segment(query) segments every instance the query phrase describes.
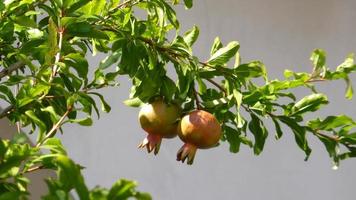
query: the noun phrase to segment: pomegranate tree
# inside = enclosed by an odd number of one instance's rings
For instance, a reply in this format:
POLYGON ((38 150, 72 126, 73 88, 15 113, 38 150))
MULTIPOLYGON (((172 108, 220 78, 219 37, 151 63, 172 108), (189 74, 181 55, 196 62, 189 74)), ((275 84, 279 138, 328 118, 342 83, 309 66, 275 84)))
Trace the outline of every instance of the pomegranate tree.
POLYGON ((213 115, 208 112, 201 110, 196 110, 183 117, 179 124, 178 129, 178 134, 181 140, 185 143, 180 149, 177 154, 177 160, 183 162, 187 159, 187 164, 193 164, 194 159, 197 148, 204 149, 210 148, 216 146, 221 136, 221 127, 217 119, 213 115))
POLYGON ((146 148, 149 153, 153 151, 155 155, 158 153, 162 139, 163 138, 172 138, 176 137, 177 133, 177 127, 179 122, 180 114, 181 116, 181 111, 180 107, 175 104, 168 104, 161 99, 158 99, 153 102, 149 104, 145 104, 141 109, 139 113, 139 121, 141 126, 148 134, 146 138, 139 144, 139 148, 146 148))

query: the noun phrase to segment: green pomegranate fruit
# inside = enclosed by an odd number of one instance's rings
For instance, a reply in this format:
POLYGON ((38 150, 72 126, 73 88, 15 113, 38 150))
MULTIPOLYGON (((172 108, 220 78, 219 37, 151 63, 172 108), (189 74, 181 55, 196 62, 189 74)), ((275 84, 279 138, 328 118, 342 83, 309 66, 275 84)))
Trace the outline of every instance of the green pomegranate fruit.
POLYGON ((163 138, 174 138, 177 134, 177 127, 179 122, 180 114, 181 116, 181 111, 180 107, 174 104, 169 104, 165 103, 162 99, 159 99, 149 104, 145 104, 141 109, 139 113, 139 121, 141 126, 148 134, 146 138, 139 144, 139 148, 146 148, 149 153, 153 151, 155 155, 158 153, 162 139, 163 138))
POLYGON ((193 164, 194 159, 197 149, 197 148, 204 149, 210 148, 216 146, 221 136, 221 127, 217 119, 213 115, 208 112, 201 110, 196 110, 183 117, 178 126, 178 135, 185 144, 181 147, 177 154, 177 160, 183 162, 187 159, 187 164, 193 164))

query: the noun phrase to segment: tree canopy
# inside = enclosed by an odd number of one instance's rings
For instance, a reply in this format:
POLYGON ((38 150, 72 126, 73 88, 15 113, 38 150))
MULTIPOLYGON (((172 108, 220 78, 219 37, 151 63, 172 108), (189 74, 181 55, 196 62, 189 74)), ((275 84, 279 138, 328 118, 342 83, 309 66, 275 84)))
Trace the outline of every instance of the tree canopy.
POLYGON ((24 175, 36 170, 51 169, 57 171, 57 177, 46 180, 50 192, 42 199, 70 199, 69 191, 75 190, 80 199, 151 199, 149 194, 137 191, 135 182, 121 179, 108 189, 98 187, 91 189, 87 187, 81 173, 82 167, 69 158, 63 145, 56 135, 66 123, 74 123, 84 126, 91 126, 93 122, 92 118, 112 109, 105 99, 110 97, 101 94, 99 89, 118 86, 117 76, 128 76, 132 82, 132 89, 128 91, 129 97, 124 103, 129 106, 139 107, 157 97, 163 98, 165 102, 181 105, 183 114, 198 109, 212 113, 220 123, 223 131, 221 141, 229 143, 231 153, 238 153, 241 146, 251 148, 257 156, 263 151, 266 138, 272 135, 278 140, 283 136, 282 126, 288 127, 295 137, 296 146, 305 153, 305 161, 310 156, 312 151, 308 144, 307 134, 312 134, 321 141, 335 166, 339 165, 340 161, 356 156, 356 123, 351 116, 341 115, 332 115, 305 121, 302 117, 308 113, 317 111, 328 104, 327 94, 320 93, 314 83, 341 79, 345 81, 345 98, 351 99, 353 95, 352 82, 349 75, 356 71, 353 54, 347 55, 345 61, 338 66, 328 68, 326 60, 326 53, 320 49, 313 51, 310 58, 313 67, 310 73, 285 70, 283 80, 269 80, 265 65, 260 61, 241 63, 239 51, 240 45, 236 40, 224 45, 218 37, 213 42, 208 60, 203 61, 194 55, 192 47, 199 37, 199 28, 195 26, 183 33, 174 8, 175 4, 183 4, 188 9, 192 7, 194 1, 139 0, 6 0, 0 2, 0 101, 8 106, 0 113, 0 118, 7 118, 19 128, 12 140, 0 139, 0 199, 26 199, 29 192, 27 188, 29 181, 24 175), (101 52, 108 56, 97 66, 91 66, 86 57, 90 54, 94 56, 101 52), (310 94, 302 98, 297 98, 291 89, 298 87, 309 90, 310 94), (35 145, 31 145, 27 139, 26 134, 37 134, 35 145), (168 76, 167 70, 173 67, 177 77, 168 76), (275 125, 275 129, 269 131, 264 124, 271 122, 275 125), (144 11, 144 16, 139 17, 135 14, 137 10, 144 11), (174 33, 174 39, 168 39, 168 34, 174 33))

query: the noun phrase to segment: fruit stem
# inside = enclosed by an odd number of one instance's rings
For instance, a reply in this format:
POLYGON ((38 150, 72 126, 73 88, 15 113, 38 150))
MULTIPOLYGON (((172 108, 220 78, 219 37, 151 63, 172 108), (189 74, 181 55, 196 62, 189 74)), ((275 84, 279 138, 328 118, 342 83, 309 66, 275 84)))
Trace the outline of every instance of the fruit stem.
POLYGON ((195 99, 197 110, 201 110, 201 107, 199 99, 198 94, 195 88, 193 86, 193 91, 195 99))

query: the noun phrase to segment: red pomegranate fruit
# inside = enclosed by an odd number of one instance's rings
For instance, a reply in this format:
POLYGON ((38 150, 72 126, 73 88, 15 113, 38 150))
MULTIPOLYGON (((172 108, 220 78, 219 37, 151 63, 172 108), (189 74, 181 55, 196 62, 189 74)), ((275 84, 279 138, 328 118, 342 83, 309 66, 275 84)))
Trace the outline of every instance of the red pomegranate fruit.
POLYGON ((169 104, 165 103, 162 99, 159 99, 149 104, 145 104, 141 109, 139 113, 139 121, 141 126, 148 134, 146 138, 139 144, 138 148, 147 148, 148 153, 154 151, 155 156, 158 153, 162 139, 163 138, 174 138, 177 134, 177 127, 179 123, 179 119, 181 114, 181 110, 180 107, 174 104, 169 104))
POLYGON ((208 112, 201 110, 196 110, 183 117, 178 126, 178 135, 185 144, 181 147, 177 154, 177 161, 181 161, 184 162, 187 158, 187 164, 193 164, 193 163, 197 148, 204 149, 210 148, 215 146, 218 142, 221 136, 221 127, 217 119, 213 115, 208 112))

